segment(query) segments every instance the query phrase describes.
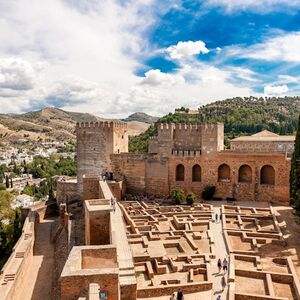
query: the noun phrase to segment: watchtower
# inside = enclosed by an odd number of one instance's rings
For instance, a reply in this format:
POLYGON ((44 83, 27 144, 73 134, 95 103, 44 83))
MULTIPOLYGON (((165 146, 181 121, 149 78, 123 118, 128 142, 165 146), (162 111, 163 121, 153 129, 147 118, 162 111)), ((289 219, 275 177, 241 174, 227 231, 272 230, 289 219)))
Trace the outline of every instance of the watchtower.
POLYGON ((78 193, 82 199, 83 187, 83 175, 100 175, 107 171, 107 172, 111 172, 110 155, 115 153, 128 152, 128 135, 127 124, 122 122, 107 122, 77 123, 76 127, 77 145, 77 171, 78 193))

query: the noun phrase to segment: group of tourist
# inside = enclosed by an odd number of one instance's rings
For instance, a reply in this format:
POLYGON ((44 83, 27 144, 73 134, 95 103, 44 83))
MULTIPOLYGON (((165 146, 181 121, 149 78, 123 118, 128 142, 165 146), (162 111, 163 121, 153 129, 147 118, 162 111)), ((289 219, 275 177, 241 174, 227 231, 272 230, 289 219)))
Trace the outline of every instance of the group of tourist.
POLYGON ((173 293, 170 298, 170 300, 183 300, 184 298, 183 293, 179 287, 177 294, 176 296, 176 293, 173 293))
POLYGON ((228 262, 228 261, 225 257, 223 261, 223 263, 219 257, 217 264, 219 272, 220 274, 222 267, 225 275, 226 271, 227 273, 229 263, 228 262))

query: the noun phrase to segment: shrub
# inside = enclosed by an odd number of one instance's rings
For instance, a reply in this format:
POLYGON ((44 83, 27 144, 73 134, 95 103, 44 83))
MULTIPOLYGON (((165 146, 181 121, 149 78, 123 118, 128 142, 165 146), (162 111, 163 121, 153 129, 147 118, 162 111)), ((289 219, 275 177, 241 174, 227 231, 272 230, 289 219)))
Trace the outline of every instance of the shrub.
POLYGON ((192 204, 196 201, 196 197, 197 198, 195 194, 191 192, 189 192, 186 197, 186 203, 189 205, 194 205, 192 204))
POLYGON ((206 200, 211 200, 213 197, 216 190, 216 187, 215 186, 207 185, 204 189, 202 193, 202 198, 206 200))
POLYGON ((185 195, 183 191, 179 188, 176 188, 172 190, 171 195, 172 198, 175 204, 178 205, 182 204, 185 200, 185 195))

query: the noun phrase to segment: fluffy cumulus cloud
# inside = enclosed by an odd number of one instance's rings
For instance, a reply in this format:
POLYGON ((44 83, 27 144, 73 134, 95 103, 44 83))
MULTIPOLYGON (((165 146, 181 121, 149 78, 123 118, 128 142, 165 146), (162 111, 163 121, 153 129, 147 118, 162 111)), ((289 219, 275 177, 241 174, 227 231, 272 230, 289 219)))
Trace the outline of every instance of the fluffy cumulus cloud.
POLYGON ((169 53, 170 58, 173 59, 178 60, 191 57, 192 56, 199 54, 205 54, 209 52, 204 42, 199 40, 200 41, 190 41, 184 42, 186 41, 181 41, 176 44, 171 46, 166 49, 166 52, 169 53))
POLYGON ((141 84, 146 84, 151 86, 164 85, 168 86, 172 85, 176 83, 182 83, 184 82, 184 78, 180 76, 171 74, 164 73, 157 69, 153 70, 150 70, 146 72, 144 77, 141 82, 141 84))
POLYGON ((289 90, 287 85, 277 85, 279 86, 271 85, 266 85, 264 88, 264 94, 269 95, 279 95, 286 94, 289 90))
MULTIPOLYGON (((166 47, 152 42, 150 37, 152 29, 159 24, 157 19, 162 10, 168 11, 175 1, 141 0, 90 0, 86 1, 64 0, 32 0, 30 6, 26 0, 0 1, 0 112, 19 112, 50 105, 73 111, 90 112, 105 117, 116 118, 123 117, 135 111, 143 111, 157 115, 165 114, 176 107, 184 106, 195 107, 212 101, 235 96, 248 96, 255 93, 253 87, 265 82, 265 94, 280 94, 288 92, 288 83, 299 79, 286 74, 271 83, 257 79, 257 74, 249 68, 223 64, 211 59, 215 55, 220 60, 232 57, 300 62, 300 34, 296 32, 279 35, 247 48, 222 46, 222 49, 214 45, 209 55, 203 56, 210 51, 203 40, 173 42, 166 47), (140 70, 149 67, 142 64, 154 55, 163 56, 164 61, 175 65, 172 71, 156 66, 139 76, 140 70)), ((210 5, 236 5, 243 2, 247 6, 255 5, 250 0, 240 1, 210 0, 210 5)))
POLYGON ((37 78, 38 74, 39 66, 36 67, 27 61, 19 58, 4 58, 0 60, 0 89, 23 90, 28 90, 33 88, 37 78))

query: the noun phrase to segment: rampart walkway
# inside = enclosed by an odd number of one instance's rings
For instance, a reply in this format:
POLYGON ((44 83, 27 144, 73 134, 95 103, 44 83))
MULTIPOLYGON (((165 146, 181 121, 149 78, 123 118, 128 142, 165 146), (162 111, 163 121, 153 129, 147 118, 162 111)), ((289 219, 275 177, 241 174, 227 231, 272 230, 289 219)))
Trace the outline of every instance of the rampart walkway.
POLYGON ((26 273, 22 287, 19 291, 14 300, 32 300, 51 299, 52 281, 52 274, 54 261, 53 256, 53 246, 50 241, 51 227, 53 220, 49 220, 41 220, 41 223, 36 223, 35 228, 36 228, 35 233, 36 235, 32 261, 26 273))

